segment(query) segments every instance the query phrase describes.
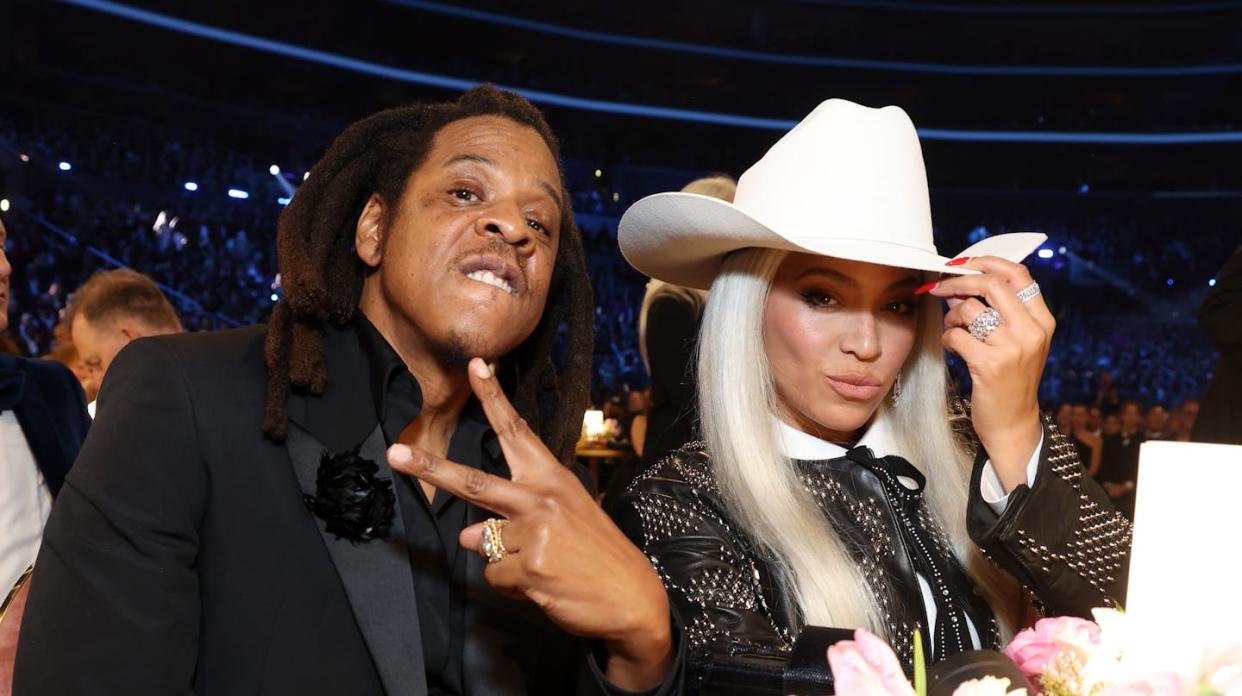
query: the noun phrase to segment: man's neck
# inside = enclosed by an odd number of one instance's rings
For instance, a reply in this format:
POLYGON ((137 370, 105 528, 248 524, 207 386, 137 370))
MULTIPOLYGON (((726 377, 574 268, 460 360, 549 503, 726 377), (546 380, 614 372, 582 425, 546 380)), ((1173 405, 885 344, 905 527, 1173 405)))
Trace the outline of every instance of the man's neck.
POLYGON ((368 311, 364 303, 363 313, 381 335, 397 353, 418 383, 422 397, 420 415, 402 431, 398 438, 401 443, 415 446, 437 456, 445 457, 452 436, 464 407, 471 395, 471 389, 465 369, 444 365, 438 361, 423 336, 412 331, 402 331, 382 312, 368 311))

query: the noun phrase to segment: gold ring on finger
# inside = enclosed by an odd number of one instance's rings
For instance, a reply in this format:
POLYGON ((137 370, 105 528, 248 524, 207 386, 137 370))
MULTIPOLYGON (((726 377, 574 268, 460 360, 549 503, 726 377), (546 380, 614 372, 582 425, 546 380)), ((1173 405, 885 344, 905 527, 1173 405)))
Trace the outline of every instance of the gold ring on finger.
POLYGON ((495 563, 504 559, 508 554, 502 539, 502 528, 508 524, 508 520, 489 518, 484 522, 480 553, 490 563, 495 563))

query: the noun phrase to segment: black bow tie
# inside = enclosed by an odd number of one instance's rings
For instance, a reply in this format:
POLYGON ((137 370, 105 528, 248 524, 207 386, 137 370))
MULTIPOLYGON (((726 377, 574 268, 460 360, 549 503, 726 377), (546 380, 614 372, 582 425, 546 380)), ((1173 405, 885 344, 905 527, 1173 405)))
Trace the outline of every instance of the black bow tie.
POLYGON ((9 359, 0 363, 0 412, 13 409, 22 399, 26 378, 25 371, 15 364, 10 364, 9 359))
POLYGON ((902 457, 894 455, 877 458, 869 447, 857 446, 847 451, 846 458, 870 470, 878 476, 885 488, 891 496, 908 505, 912 504, 920 498, 926 484, 926 478, 924 474, 902 457), (897 477, 904 477, 913 481, 917 485, 913 489, 900 482, 897 477))

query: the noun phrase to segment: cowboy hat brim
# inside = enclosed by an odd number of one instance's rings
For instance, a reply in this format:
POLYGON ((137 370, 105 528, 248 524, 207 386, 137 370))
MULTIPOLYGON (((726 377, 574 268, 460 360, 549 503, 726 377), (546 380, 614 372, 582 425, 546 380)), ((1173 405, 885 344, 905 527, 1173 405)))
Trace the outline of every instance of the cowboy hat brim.
MULTIPOLYGON (((755 247, 773 248, 924 271, 964 275, 978 272, 944 264, 956 257, 945 257, 922 248, 867 238, 850 238, 847 231, 836 231, 833 237, 806 237, 786 236, 728 202, 699 194, 672 192, 648 196, 633 204, 624 214, 619 222, 618 241, 623 255, 630 264, 647 275, 670 283, 698 289, 708 289, 719 272, 725 256, 736 250, 755 247)), ((996 256, 1018 263, 1039 247, 1047 238, 1043 233, 1012 233, 989 237, 961 252, 958 256, 996 256)))

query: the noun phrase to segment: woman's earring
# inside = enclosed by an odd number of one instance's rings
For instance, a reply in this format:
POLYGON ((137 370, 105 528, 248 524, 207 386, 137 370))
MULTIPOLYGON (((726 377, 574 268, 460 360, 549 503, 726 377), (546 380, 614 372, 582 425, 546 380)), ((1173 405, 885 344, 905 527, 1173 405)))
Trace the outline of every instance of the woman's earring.
POLYGON ((901 395, 901 374, 899 370, 895 378, 891 392, 891 401, 893 406, 897 406, 901 395))

